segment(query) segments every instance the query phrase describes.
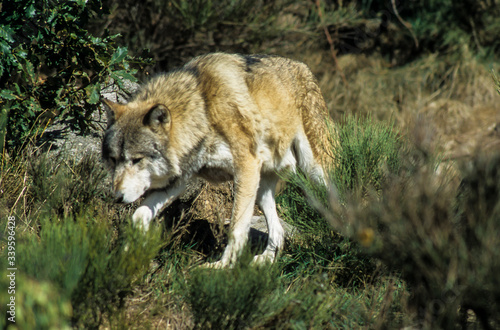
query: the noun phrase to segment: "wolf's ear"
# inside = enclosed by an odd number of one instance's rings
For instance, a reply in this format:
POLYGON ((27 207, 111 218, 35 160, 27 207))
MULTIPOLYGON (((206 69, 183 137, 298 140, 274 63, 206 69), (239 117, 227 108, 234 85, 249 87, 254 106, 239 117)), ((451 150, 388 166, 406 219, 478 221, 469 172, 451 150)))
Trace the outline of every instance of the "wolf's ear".
POLYGON ((105 105, 108 123, 108 127, 112 125, 125 111, 126 110, 126 106, 125 105, 114 102, 104 99, 102 101, 105 105))
POLYGON ((158 128, 166 125, 170 123, 171 118, 170 117, 170 112, 166 106, 159 104, 161 105, 156 105, 152 107, 146 115, 143 120, 143 124, 152 128, 158 128))

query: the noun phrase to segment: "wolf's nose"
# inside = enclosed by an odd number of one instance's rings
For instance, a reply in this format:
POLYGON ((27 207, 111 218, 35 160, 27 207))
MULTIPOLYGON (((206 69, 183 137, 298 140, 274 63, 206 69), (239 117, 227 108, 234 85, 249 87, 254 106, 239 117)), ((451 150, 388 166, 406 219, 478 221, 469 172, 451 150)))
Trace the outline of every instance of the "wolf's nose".
POLYGON ((119 192, 118 191, 115 195, 115 203, 123 203, 124 196, 123 193, 119 192))

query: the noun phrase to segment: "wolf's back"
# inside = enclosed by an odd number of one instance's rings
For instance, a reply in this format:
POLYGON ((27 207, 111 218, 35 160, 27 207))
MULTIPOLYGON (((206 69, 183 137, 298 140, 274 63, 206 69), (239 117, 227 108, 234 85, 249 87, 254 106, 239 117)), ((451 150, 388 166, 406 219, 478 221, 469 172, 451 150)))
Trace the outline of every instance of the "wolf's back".
MULTIPOLYGON (((200 110, 203 106, 210 112, 211 102, 225 102, 229 100, 242 108, 250 105, 258 90, 284 91, 294 99, 295 107, 292 111, 298 110, 302 122, 303 128, 315 157, 320 163, 325 164, 328 158, 325 148, 328 144, 328 134, 326 122, 329 117, 327 108, 317 81, 308 67, 304 63, 283 57, 271 55, 248 55, 217 53, 212 53, 194 58, 183 67, 170 73, 158 77, 149 82, 137 98, 162 100, 166 95, 172 105, 173 112, 177 112, 187 108, 200 110), (184 106, 188 102, 191 106, 184 106), (225 94, 226 98, 219 96, 225 94)), ((208 117, 223 117, 214 121, 224 123, 228 116, 219 110, 224 107, 219 106, 217 112, 207 113, 208 117)), ((257 130, 254 123, 248 121, 241 123, 246 131, 251 135, 257 130)), ((186 121, 185 116, 181 116, 181 121, 186 121)), ((248 115, 249 120, 254 116, 248 115)), ((195 116, 202 116, 201 112, 195 116)), ((289 115, 294 116, 294 112, 289 115)))
POLYGON ((332 159, 324 148, 329 145, 327 122, 329 118, 328 110, 316 78, 305 63, 277 56, 264 56, 260 58, 264 65, 274 68, 284 83, 292 90, 296 97, 297 107, 300 109, 304 130, 313 151, 315 157, 321 164, 325 164, 332 159))

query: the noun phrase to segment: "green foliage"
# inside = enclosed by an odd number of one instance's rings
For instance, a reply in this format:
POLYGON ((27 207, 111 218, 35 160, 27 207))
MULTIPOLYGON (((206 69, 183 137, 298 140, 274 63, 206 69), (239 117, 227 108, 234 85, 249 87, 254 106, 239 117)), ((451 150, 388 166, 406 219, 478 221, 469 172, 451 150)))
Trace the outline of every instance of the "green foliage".
POLYGON ((258 317, 265 313, 261 308, 262 301, 277 287, 277 269, 271 266, 255 267, 248 265, 251 257, 247 252, 248 257, 238 262, 233 269, 223 270, 209 270, 199 269, 192 271, 188 280, 188 299, 196 326, 200 328, 227 329, 237 329, 250 326, 258 317))
POLYGON ((328 204, 327 187, 315 185, 304 174, 298 173, 288 177, 286 186, 279 194, 276 199, 281 218, 296 228, 298 232, 288 239, 286 247, 282 253, 278 262, 283 269, 283 276, 291 281, 299 277, 317 276, 319 274, 328 274, 337 285, 344 287, 363 287, 370 278, 375 270, 375 264, 368 258, 362 254, 358 245, 333 231, 331 226, 321 214, 321 205, 328 204))
MULTIPOLYGON (((18 329, 71 329, 70 325, 70 321, 72 314, 72 307, 68 298, 61 296, 60 291, 56 286, 47 281, 42 281, 34 279, 16 270, 15 284, 15 320, 15 324, 18 329)), ((11 296, 8 293, 10 282, 9 277, 10 271, 4 272, 7 267, 6 263, 1 263, 2 268, 0 282, 0 301, 5 307, 11 296)), ((0 328, 5 329, 7 325, 12 323, 7 323, 7 316, 0 318, 0 328)))
POLYGON ((2 3, 0 14, 0 83, 1 108, 0 121, 0 148, 18 146, 31 137, 39 135, 54 118, 66 119, 75 127, 85 132, 90 123, 91 115, 97 108, 100 98, 101 86, 111 78, 119 84, 123 78, 134 80, 132 62, 125 47, 118 47, 113 43, 116 36, 100 38, 92 36, 84 27, 92 16, 103 14, 102 5, 99 0, 58 1, 40 0, 13 0, 2 3))
MULTIPOLYGON (((328 213, 332 210, 328 205, 329 198, 328 187, 315 185, 304 174, 298 173, 287 177, 288 185, 276 198, 283 219, 296 227, 302 233, 290 239, 281 259, 286 276, 292 278, 298 275, 312 275, 321 272, 328 272, 338 285, 349 287, 363 286, 371 277, 376 268, 372 260, 362 253, 358 245, 333 231, 331 226, 321 215, 321 210, 328 213), (304 191, 308 197, 304 198, 304 191)), ((354 117, 345 117, 342 123, 329 131, 332 136, 332 154, 334 165, 330 171, 330 179, 341 199, 345 200, 351 196, 362 196, 373 189, 380 190, 388 173, 396 174, 400 170, 403 144, 393 126, 385 123, 376 123, 369 119, 361 119, 354 117)))
POLYGON ((108 188, 105 183, 107 174, 97 156, 91 153, 86 154, 78 160, 71 158, 62 151, 44 152, 29 145, 14 157, 5 157, 1 166, 0 188, 4 193, 0 201, 0 216, 16 215, 31 231, 39 225, 38 220, 42 217, 57 217, 76 216, 83 212, 96 215, 101 212, 103 205, 106 205, 108 197, 108 188))
MULTIPOLYGON (((34 328, 29 324, 46 325, 47 327, 62 328, 70 323, 79 327, 98 327, 104 319, 120 312, 125 298, 147 270, 150 262, 160 249, 160 229, 145 234, 129 225, 115 223, 116 216, 104 201, 103 183, 104 173, 95 156, 85 156, 79 161, 70 161, 67 157, 37 153, 26 148, 19 157, 9 158, 2 169, 0 188, 13 197, 9 200, 3 201, 11 212, 1 215, 0 227, 4 228, 7 215, 12 215, 16 220, 16 266, 18 270, 16 295, 19 299, 16 308, 27 324, 26 328, 34 328)), ((5 246, 6 236, 0 233, 0 245, 5 246)), ((7 249, 3 249, 0 259, 6 261, 7 249)), ((0 295, 0 300, 8 299, 5 289, 0 295)), ((2 267, 1 276, 5 275, 6 267, 2 267)))
MULTIPOLYGON (((118 238, 109 223, 80 216, 74 220, 70 218, 59 220, 42 219, 40 236, 23 239, 17 244, 17 268, 25 275, 42 286, 48 283, 56 288, 63 300, 71 302, 73 324, 78 326, 95 327, 102 323, 104 315, 115 312, 123 306, 123 300, 130 292, 133 284, 138 281, 147 269, 150 261, 159 250, 159 231, 145 234, 129 225, 124 227, 118 238)), ((59 301, 55 300, 46 303, 53 304, 57 310, 59 301)), ((43 313, 34 317, 42 317, 43 313)))
POLYGON ((229 20, 233 20, 236 18, 242 17, 256 5, 261 6, 264 4, 248 0, 205 1, 201 0, 193 1, 181 0, 179 1, 169 1, 168 5, 164 7, 168 10, 169 15, 180 17, 180 21, 184 30, 193 32, 197 30, 208 30, 213 29, 222 22, 229 20))
POLYGON ((264 309, 268 311, 258 324, 261 328, 284 329, 323 329, 327 328, 350 329, 366 327, 371 328, 380 328, 384 325, 398 326, 405 323, 398 315, 398 306, 401 306, 402 291, 395 288, 392 280, 380 284, 378 288, 368 287, 363 290, 351 290, 339 288, 331 284, 327 276, 319 275, 314 277, 298 278, 294 284, 286 287, 281 287, 273 292, 264 303, 264 309))
POLYGON ((406 36, 406 41, 400 43, 397 47, 401 47, 405 44, 415 49, 409 34, 413 32, 419 42, 419 49, 434 52, 464 51, 468 48, 485 55, 492 55, 499 50, 500 44, 496 36, 500 31, 500 7, 497 1, 469 0, 459 2, 450 0, 402 1, 395 1, 396 7, 389 0, 376 0, 372 1, 362 1, 361 8, 370 17, 382 16, 389 22, 399 25, 406 36), (397 18, 395 10, 404 21, 403 23, 397 18), (409 23, 407 27, 404 26, 405 22, 409 23))
POLYGON ((165 70, 182 65, 187 59, 200 54, 213 51, 253 52, 268 38, 280 38, 284 31, 274 24, 277 17, 292 1, 288 0, 273 1, 233 0, 210 1, 198 0, 194 1, 186 0, 173 0, 169 1, 151 0, 142 3, 132 0, 121 1, 117 0, 105 0, 104 2, 111 10, 112 15, 105 17, 94 22, 93 30, 100 31, 100 27, 104 25, 109 26, 111 32, 122 34, 124 43, 130 50, 135 50, 135 54, 141 54, 144 50, 148 50, 155 61, 155 70, 165 70), (131 29, 131 25, 138 28, 131 29), (165 35, 164 31, 170 32, 165 35))
POLYGON ((329 210, 339 210, 339 200, 332 199, 320 208, 335 230, 346 237, 360 241, 365 248, 365 252, 381 260, 390 270, 401 272, 402 277, 410 287, 413 297, 409 302, 410 311, 415 314, 422 327, 436 326, 440 328, 455 328, 461 322, 466 322, 467 311, 472 310, 485 329, 492 325, 498 326, 498 290, 494 289, 498 284, 499 258, 497 248, 498 244, 499 202, 500 182, 498 172, 500 156, 478 156, 463 172, 463 180, 458 190, 455 182, 449 179, 445 165, 441 164, 438 171, 433 160, 420 150, 413 150, 401 165, 404 170, 397 175, 392 175, 383 181, 377 194, 351 195, 339 212, 334 213, 329 210))
MULTIPOLYGON (((299 329, 306 328, 344 327, 353 328, 368 324, 375 325, 377 321, 374 311, 389 307, 400 293, 393 290, 389 285, 376 292, 369 289, 359 293, 346 290, 332 285, 330 278, 324 273, 312 275, 297 274, 292 282, 288 277, 279 274, 281 266, 269 265, 262 267, 250 267, 247 260, 228 270, 218 270, 196 269, 190 273, 186 287, 188 304, 193 315, 196 328, 228 329, 255 328, 299 329)), ((387 315, 388 320, 393 320, 395 315, 387 315)))
POLYGON ((375 326, 386 321, 392 324, 402 323, 396 316, 402 293, 392 286, 393 281, 387 281, 377 291, 369 287, 359 291, 340 288, 333 284, 327 273, 318 273, 314 275, 297 274, 291 282, 288 277, 279 274, 281 266, 250 267, 246 263, 240 263, 230 270, 215 270, 197 269, 191 272, 186 284, 188 305, 194 317, 195 327, 219 329, 262 328, 285 329, 324 328, 356 328, 362 326, 375 326))
POLYGON ((478 52, 489 53, 493 54, 499 49, 500 44, 494 36, 500 32, 500 18, 499 20, 500 8, 498 3, 494 2, 479 0, 471 0, 463 1, 459 3, 451 0, 443 1, 435 1, 431 0, 424 3, 411 3, 406 14, 411 15, 409 21, 411 22, 416 33, 424 43, 422 46, 427 49, 434 49, 439 51, 448 50, 461 50, 465 47, 469 47, 478 52))
POLYGON ((380 190, 381 185, 387 173, 397 174, 401 165, 402 149, 403 145, 397 131, 392 124, 380 123, 373 122, 371 118, 363 119, 352 116, 344 118, 341 124, 335 127, 331 133, 338 140, 338 144, 333 144, 333 158, 335 163, 330 173, 330 178, 342 197, 347 193, 365 192, 369 188, 380 190))

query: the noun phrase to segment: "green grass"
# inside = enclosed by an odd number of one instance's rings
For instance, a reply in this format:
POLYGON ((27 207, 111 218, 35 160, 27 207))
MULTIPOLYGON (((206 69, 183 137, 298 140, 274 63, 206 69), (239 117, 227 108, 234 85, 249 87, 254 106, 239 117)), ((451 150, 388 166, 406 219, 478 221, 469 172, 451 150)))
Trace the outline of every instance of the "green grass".
POLYGON ((197 269, 192 271, 187 281, 187 295, 188 303, 191 309, 196 327, 203 329, 238 329, 247 327, 253 324, 265 314, 266 310, 262 308, 262 303, 273 291, 277 287, 278 277, 277 269, 271 266, 255 267, 248 266, 252 256, 248 253, 249 258, 242 258, 234 269, 224 270, 209 270, 197 269))
POLYGON ((330 171, 330 179, 337 188, 340 194, 344 195, 348 192, 359 191, 363 193, 369 188, 379 190, 386 175, 391 174, 397 174, 401 165, 401 158, 404 150, 400 135, 393 125, 382 122, 376 122, 371 118, 359 118, 355 116, 345 117, 337 127, 333 128, 338 139, 338 146, 333 147, 334 168, 330 171))

